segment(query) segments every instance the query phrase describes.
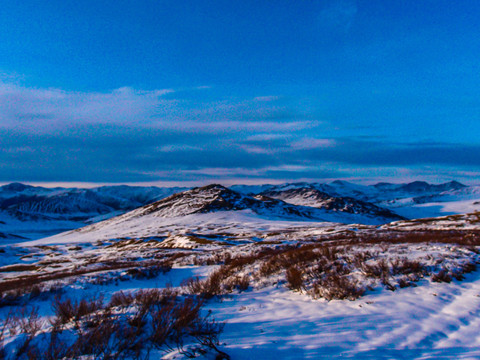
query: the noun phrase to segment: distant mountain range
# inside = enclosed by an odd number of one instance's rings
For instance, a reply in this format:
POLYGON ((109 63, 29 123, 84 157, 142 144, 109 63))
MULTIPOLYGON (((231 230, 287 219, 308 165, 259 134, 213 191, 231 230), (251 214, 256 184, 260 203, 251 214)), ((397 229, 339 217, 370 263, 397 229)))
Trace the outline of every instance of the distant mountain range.
POLYGON ((259 216, 270 218, 280 218, 310 221, 329 221, 345 223, 382 224, 398 220, 471 212, 480 209, 480 186, 467 186, 455 181, 437 185, 419 181, 406 184, 380 183, 366 186, 338 180, 330 183, 289 183, 278 185, 235 185, 228 188, 216 184, 196 189, 124 186, 104 186, 92 189, 35 187, 18 183, 14 183, 0 187, 0 238, 16 240, 20 237, 35 239, 105 220, 135 210, 134 212, 155 213, 157 217, 174 217, 222 211, 249 211, 259 216))
POLYGON ((284 200, 294 203, 312 204, 313 207, 317 201, 327 207, 336 208, 341 207, 345 202, 346 211, 372 211, 373 213, 387 209, 398 215, 408 219, 472 212, 480 209, 479 204, 474 204, 480 200, 480 186, 467 186, 456 181, 447 182, 442 184, 432 184, 422 181, 417 181, 405 184, 379 183, 372 185, 360 185, 345 181, 337 180, 330 183, 308 183, 304 182, 275 185, 250 186, 242 185, 235 185, 230 188, 245 193, 251 192, 276 193, 284 200), (291 192, 295 190, 300 191, 314 190, 319 192, 312 192, 313 197, 308 200, 299 194, 294 196, 291 192), (381 209, 371 208, 372 204, 381 209), (291 200, 287 200, 286 196, 291 197, 291 200), (316 201, 315 197, 320 197, 316 201), (360 209, 366 207, 370 209, 360 209), (330 201, 327 196, 331 197, 330 201))
POLYGON ((37 187, 16 183, 0 186, 0 231, 6 238, 10 238, 14 235, 33 239, 80 227, 86 224, 106 219, 126 212, 178 192, 185 190, 185 188, 169 188, 125 186, 106 186, 90 189, 68 188, 51 188, 37 187))
POLYGON ((35 187, 18 183, 14 183, 0 187, 0 209, 21 217, 35 217, 41 215, 52 217, 64 217, 80 219, 86 219, 90 217, 117 211, 128 211, 181 191, 186 188, 133 187, 129 186, 106 186, 90 189, 66 188, 51 188, 35 187))

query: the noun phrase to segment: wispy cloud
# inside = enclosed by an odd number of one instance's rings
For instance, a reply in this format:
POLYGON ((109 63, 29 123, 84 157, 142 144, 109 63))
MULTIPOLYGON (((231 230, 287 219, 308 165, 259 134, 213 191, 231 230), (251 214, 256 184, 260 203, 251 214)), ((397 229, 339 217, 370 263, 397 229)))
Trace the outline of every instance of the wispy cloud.
POLYGON ((200 151, 204 150, 201 147, 184 144, 172 144, 170 145, 165 145, 158 148, 158 151, 168 153, 180 152, 191 151, 200 151))
POLYGON ((0 82, 0 181, 131 182, 216 180, 242 178, 297 179, 323 177, 347 177, 374 174, 379 177, 385 174, 404 175, 391 169, 425 167, 455 167, 459 171, 480 172, 479 146, 474 144, 416 141, 395 143, 383 137, 363 137, 350 128, 345 136, 333 136, 343 132, 335 126, 329 125, 305 111, 298 111, 282 102, 256 101, 251 97, 240 99, 225 98, 202 101, 175 97, 176 89, 143 91, 126 87, 103 93, 73 92, 56 89, 29 88, 15 83, 0 82))
POLYGON ((302 139, 292 142, 291 146, 292 148, 297 150, 312 149, 321 148, 332 147, 336 145, 336 143, 334 139, 329 139, 307 138, 302 138, 302 139))
POLYGON ((254 98, 253 100, 259 102, 270 102, 275 101, 280 99, 280 97, 278 96, 271 95, 269 96, 259 96, 254 98))
POLYGON ((0 164, 2 180, 57 181, 149 181, 163 173, 176 177, 193 176, 192 170, 199 168, 228 167, 241 169, 262 167, 267 163, 281 166, 281 159, 271 159, 271 154, 276 151, 274 143, 270 151, 253 144, 237 145, 247 138, 260 140, 288 138, 300 132, 314 129, 319 124, 313 119, 308 119, 283 104, 257 101, 251 98, 237 99, 226 98, 200 101, 185 98, 183 93, 177 98, 175 89, 153 90, 147 91, 124 87, 107 92, 75 92, 51 88, 47 89, 27 87, 17 83, 0 82, 0 164))
POLYGON ((0 100, 1 118, 0 127, 7 128, 17 127, 43 132, 77 124, 133 124, 147 120, 160 104, 167 105, 171 102, 162 99, 163 95, 174 92, 170 89, 145 91, 124 87, 106 93, 92 92, 74 92, 57 89, 43 89, 31 88, 9 83, 0 82, 0 100))
MULTIPOLYGON (((26 131, 48 132, 53 130, 89 124, 101 125, 146 126, 165 129, 197 132, 246 131, 260 131, 276 129, 280 131, 288 131, 296 128, 301 129, 314 125, 314 121, 299 118, 300 116, 281 105, 272 105, 265 101, 238 99, 203 101, 185 100, 182 96, 183 88, 176 99, 177 90, 163 89, 147 91, 127 87, 123 87, 107 92, 75 92, 52 88, 46 89, 27 87, 14 83, 9 83, 0 80, 0 103, 1 117, 0 128, 22 128, 26 131)), ((197 92, 210 87, 196 87, 197 92)))

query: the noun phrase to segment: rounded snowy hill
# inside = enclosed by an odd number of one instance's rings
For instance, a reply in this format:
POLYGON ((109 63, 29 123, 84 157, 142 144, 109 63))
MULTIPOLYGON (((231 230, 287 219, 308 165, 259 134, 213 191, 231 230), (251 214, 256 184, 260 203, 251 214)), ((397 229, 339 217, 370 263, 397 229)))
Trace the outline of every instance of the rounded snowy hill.
POLYGON ((248 209, 257 214, 271 217, 290 218, 302 218, 318 220, 323 220, 321 214, 312 209, 298 207, 294 205, 288 204, 282 201, 259 195, 254 197, 241 194, 218 184, 214 184, 190 190, 175 194, 171 196, 133 211, 125 215, 134 216, 140 216, 153 213, 158 217, 176 217, 194 214, 207 213, 221 211, 236 211, 248 209))
POLYGON ((165 237, 172 233, 197 233, 210 235, 220 233, 237 234, 256 234, 266 231, 276 231, 297 228, 316 228, 330 226, 334 223, 350 224, 354 223, 377 224, 386 222, 374 217, 349 213, 329 212, 328 210, 291 204, 262 195, 251 196, 242 194, 217 184, 213 184, 204 187, 196 188, 175 194, 161 200, 110 219, 75 230, 37 241, 34 243, 75 242, 91 242, 100 240, 127 238, 165 237))

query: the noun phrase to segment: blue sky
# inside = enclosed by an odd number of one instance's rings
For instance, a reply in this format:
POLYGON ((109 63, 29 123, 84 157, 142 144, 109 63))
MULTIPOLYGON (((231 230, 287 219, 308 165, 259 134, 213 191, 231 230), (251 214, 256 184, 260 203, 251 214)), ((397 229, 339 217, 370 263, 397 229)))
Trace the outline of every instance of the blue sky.
POLYGON ((371 182, 425 179, 436 182, 456 179, 474 184, 480 176, 480 98, 477 91, 480 80, 480 5, 479 1, 407 0, 211 1, 158 0, 132 1, 27 1, 3 2, 0 17, 0 182, 19 181, 37 183, 156 183, 161 184, 222 182, 227 183, 278 182, 296 180, 326 180, 340 178, 371 182))

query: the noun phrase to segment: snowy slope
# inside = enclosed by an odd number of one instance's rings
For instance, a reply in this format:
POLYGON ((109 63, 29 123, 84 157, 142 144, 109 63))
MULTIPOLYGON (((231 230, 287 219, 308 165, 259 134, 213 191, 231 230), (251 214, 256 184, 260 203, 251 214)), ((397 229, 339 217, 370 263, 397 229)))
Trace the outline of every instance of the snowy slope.
POLYGON ((137 238, 141 237, 166 236, 171 232, 186 232, 191 231, 203 233, 214 233, 227 232, 233 234, 241 234, 245 232, 255 232, 264 229, 285 229, 296 225, 314 221, 321 223, 325 221, 322 217, 325 213, 318 209, 296 206, 272 199, 258 199, 235 192, 220 185, 212 185, 201 188, 197 188, 173 195, 167 198, 116 217, 50 238, 39 240, 38 243, 96 241, 94 240, 130 237, 137 238))
POLYGON ((221 340, 226 344, 224 349, 235 359, 437 359, 480 359, 480 340, 478 333, 480 306, 480 275, 475 273, 462 283, 441 284, 424 281, 420 286, 392 292, 386 290, 374 292, 356 301, 316 301, 303 294, 293 293, 277 287, 235 295, 230 299, 209 305, 216 318, 227 323, 221 340))
POLYGON ((399 221, 383 225, 381 228, 385 229, 408 230, 478 230, 480 227, 480 212, 473 212, 471 213, 450 215, 446 216, 399 221))
POLYGON ((300 188, 292 188, 285 190, 269 190, 262 193, 262 194, 273 198, 278 199, 297 205, 308 206, 338 212, 363 215, 375 217, 382 219, 386 222, 402 219, 402 217, 389 210, 361 200, 357 200, 351 197, 336 197, 314 188, 310 187, 304 187, 300 188))

